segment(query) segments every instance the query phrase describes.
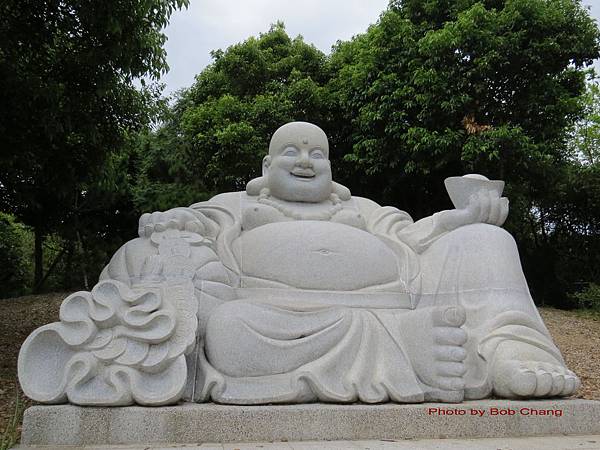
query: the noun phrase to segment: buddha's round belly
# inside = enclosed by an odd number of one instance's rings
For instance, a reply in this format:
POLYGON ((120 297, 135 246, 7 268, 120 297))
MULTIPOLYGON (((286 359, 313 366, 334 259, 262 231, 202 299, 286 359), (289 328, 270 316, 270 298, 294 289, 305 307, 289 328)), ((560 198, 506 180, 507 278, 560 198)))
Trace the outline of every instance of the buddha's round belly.
POLYGON ((392 250, 376 237, 362 230, 338 223, 318 221, 294 221, 273 223, 258 227, 242 234, 234 246, 236 255, 244 275, 256 278, 273 281, 297 288, 332 290, 354 290, 396 281, 398 277, 396 258, 392 250))

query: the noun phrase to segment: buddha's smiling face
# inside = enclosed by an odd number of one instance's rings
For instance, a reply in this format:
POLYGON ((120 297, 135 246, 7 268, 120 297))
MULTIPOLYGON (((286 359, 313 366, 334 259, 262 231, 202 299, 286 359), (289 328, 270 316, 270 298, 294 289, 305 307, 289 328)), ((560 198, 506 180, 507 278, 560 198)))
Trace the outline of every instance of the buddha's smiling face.
POLYGON ((325 133, 315 125, 303 122, 294 122, 285 125, 276 131, 271 140, 269 154, 264 161, 264 169, 271 195, 282 200, 300 202, 322 202, 330 198, 332 190, 332 177, 330 163, 328 159, 328 142, 325 133))

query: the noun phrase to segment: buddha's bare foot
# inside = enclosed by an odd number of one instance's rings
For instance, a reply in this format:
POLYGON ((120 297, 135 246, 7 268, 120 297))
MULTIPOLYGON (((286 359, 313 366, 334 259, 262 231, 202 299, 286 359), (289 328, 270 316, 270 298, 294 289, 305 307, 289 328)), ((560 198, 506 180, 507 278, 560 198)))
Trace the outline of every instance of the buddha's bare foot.
POLYGON ((460 306, 442 306, 414 310, 404 316, 401 325, 405 333, 407 350, 416 373, 424 388, 426 401, 459 402, 463 400, 464 394, 464 376, 466 368, 463 362, 466 356, 466 351, 463 347, 467 340, 467 332, 460 328, 466 320, 465 310, 460 306))
POLYGON ((544 350, 527 343, 512 340, 505 341, 499 345, 492 366, 492 381, 493 391, 496 396, 507 398, 533 398, 563 396, 570 396, 579 388, 581 383, 578 377, 571 371, 565 367, 563 363, 544 350))

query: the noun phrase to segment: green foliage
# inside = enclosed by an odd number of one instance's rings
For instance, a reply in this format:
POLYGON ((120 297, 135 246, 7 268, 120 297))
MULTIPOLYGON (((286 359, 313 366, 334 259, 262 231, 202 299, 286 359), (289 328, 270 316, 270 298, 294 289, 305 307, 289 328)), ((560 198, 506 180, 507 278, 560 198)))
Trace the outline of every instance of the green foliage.
POLYGON ((162 127, 155 132, 144 132, 137 135, 131 143, 136 169, 135 180, 132 186, 133 201, 136 209, 141 212, 162 211, 178 206, 191 204, 195 202, 208 199, 205 187, 200 179, 186 163, 182 156, 186 154, 189 147, 180 137, 174 119, 168 119, 162 127))
POLYGON ((36 241, 37 281, 41 279, 41 237, 67 225, 65 217, 73 214, 83 184, 91 182, 100 172, 107 155, 122 147, 127 131, 137 130, 147 124, 152 116, 158 91, 152 86, 139 90, 134 87, 133 79, 147 75, 156 80, 167 68, 164 46, 166 38, 162 31, 174 9, 187 5, 188 0, 146 1, 137 0, 92 2, 79 0, 9 0, 0 2, 0 147, 0 209, 12 213, 24 223, 33 227, 38 237, 36 241))
POLYGON ((0 213, 0 266, 2 270, 0 274, 0 298, 10 297, 24 293, 27 289, 30 281, 32 244, 31 238, 24 226, 16 222, 13 217, 7 214, 0 213))
POLYGON ((582 103, 584 110, 584 116, 576 125, 573 129, 572 135, 569 143, 573 159, 587 165, 597 165, 600 161, 600 84, 596 81, 587 84, 587 90, 585 94, 582 98, 582 103))
POLYGON ((0 86, 0 146, 9 151, 2 153, 0 164, 1 206, 15 212, 27 225, 38 225, 41 217, 47 226, 60 221, 65 210, 71 207, 77 183, 88 180, 108 152, 113 151, 123 143, 124 132, 147 123, 153 98, 151 90, 137 91, 132 83, 133 79, 147 74, 156 78, 167 69, 163 46, 166 37, 161 31, 174 8, 188 3, 184 0, 158 1, 69 2, 3 1, 0 9, 0 86))
POLYGON ((9 419, 0 438, 0 450, 8 450, 18 443, 19 439, 19 429, 22 422, 23 414, 26 406, 20 396, 19 391, 15 381, 15 390, 16 394, 15 397, 13 414, 9 419))
POLYGON ((575 293, 573 296, 577 303, 580 308, 584 309, 588 309, 596 312, 600 312, 600 285, 595 283, 590 283, 589 285, 579 292, 575 293))
POLYGON ((81 185, 81 190, 75 199, 72 211, 63 227, 58 227, 61 251, 64 251, 58 271, 63 274, 61 284, 66 288, 79 286, 90 287, 95 283, 100 272, 115 251, 125 242, 137 236, 137 221, 141 213, 134 205, 133 197, 134 185, 138 171, 136 167, 135 136, 128 134, 125 137, 125 144, 119 149, 108 154, 101 174, 81 185))
POLYGON ((535 300, 564 307, 575 307, 579 305, 572 295, 582 283, 600 282, 600 167, 569 162, 546 173, 549 183, 553 183, 553 190, 543 197, 542 193, 536 194, 537 200, 521 195, 519 203, 511 202, 512 214, 522 215, 525 219, 519 230, 512 232, 519 238, 521 256, 535 300))
POLYGON ((522 258, 531 287, 537 300, 565 307, 574 307, 583 305, 575 295, 581 286, 600 282, 600 166, 596 157, 597 151, 594 142, 594 136, 600 102, 600 97, 592 94, 597 91, 597 84, 588 83, 587 93, 581 97, 584 115, 566 136, 567 140, 560 163, 529 168, 536 178, 544 179, 544 183, 524 183, 511 189, 516 201, 511 198, 511 214, 520 220, 511 219, 513 232, 519 240, 522 258))
POLYGON ((421 216, 448 205, 440 180, 449 175, 474 171, 505 179, 509 185, 531 183, 541 192, 546 186, 544 178, 535 176, 543 169, 564 160, 566 130, 581 114, 579 98, 584 88, 585 73, 581 68, 600 53, 600 35, 592 19, 577 1, 512 0, 479 2, 471 1, 451 2, 430 0, 393 2, 377 24, 351 41, 339 44, 332 56, 336 74, 330 85, 342 116, 337 122, 350 122, 348 138, 340 143, 351 150, 345 157, 367 175, 357 188, 368 190, 386 203, 401 205, 421 216))
POLYGON ((212 52, 214 62, 198 75, 193 86, 180 93, 162 127, 155 133, 143 137, 141 144, 141 169, 140 184, 136 190, 136 204, 157 207, 181 205, 183 201, 192 202, 208 198, 212 193, 243 189, 248 180, 260 174, 261 160, 268 148, 268 142, 273 131, 286 122, 294 120, 309 120, 322 125, 328 112, 328 96, 323 84, 327 77, 325 56, 313 46, 307 44, 299 37, 292 39, 286 33, 283 24, 279 23, 257 38, 251 38, 224 51, 220 50, 212 52), (159 198, 156 202, 147 202, 150 197, 159 198))

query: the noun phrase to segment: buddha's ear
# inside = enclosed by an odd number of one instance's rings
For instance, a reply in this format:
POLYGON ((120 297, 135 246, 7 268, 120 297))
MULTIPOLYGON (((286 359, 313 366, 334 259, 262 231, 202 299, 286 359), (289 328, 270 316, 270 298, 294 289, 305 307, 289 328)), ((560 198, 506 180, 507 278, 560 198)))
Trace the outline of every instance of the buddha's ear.
POLYGON ((332 193, 337 194, 341 200, 346 201, 351 199, 351 191, 346 187, 336 182, 332 182, 332 193))
POLYGON ((246 189, 246 193, 250 196, 257 196, 260 194, 261 190, 265 188, 267 184, 266 182, 266 178, 263 176, 256 178, 247 183, 246 189))
POLYGON ((270 155, 266 155, 263 159, 262 166, 262 175, 265 176, 266 176, 268 172, 268 168, 270 167, 271 161, 272 160, 270 155))

